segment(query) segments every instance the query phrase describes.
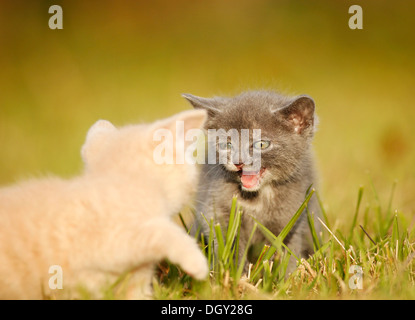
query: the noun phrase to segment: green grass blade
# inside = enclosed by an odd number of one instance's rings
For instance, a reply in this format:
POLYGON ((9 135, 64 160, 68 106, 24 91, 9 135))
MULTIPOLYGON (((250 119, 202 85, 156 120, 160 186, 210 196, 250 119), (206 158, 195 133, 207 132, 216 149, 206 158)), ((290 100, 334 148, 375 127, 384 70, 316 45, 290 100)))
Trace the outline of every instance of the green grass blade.
MULTIPOLYGON (((283 242, 286 237, 290 231, 305 209, 307 205, 315 191, 313 188, 309 193, 300 207, 280 233, 277 237, 267 228, 253 216, 251 216, 259 227, 262 232, 266 238, 270 241, 273 247, 277 250, 283 247, 288 250, 290 254, 292 254, 298 261, 298 258, 294 254, 283 242)), ((269 253, 271 256, 274 252, 270 251, 269 253)))
POLYGON ((378 223, 378 240, 382 239, 385 235, 387 231, 388 227, 384 225, 384 221, 382 214, 382 210, 379 196, 375 187, 372 179, 369 175, 369 179, 374 195, 377 204, 376 209, 376 216, 377 214, 376 220, 378 223))
POLYGON ((283 229, 278 236, 279 240, 282 242, 286 237, 294 225, 301 215, 310 200, 313 195, 316 189, 312 189, 309 193, 304 201, 300 207, 294 215, 283 229))
POLYGON ((212 267, 214 267, 215 263, 214 250, 214 239, 213 222, 213 218, 211 218, 209 225, 209 230, 208 249, 208 265, 212 267))
POLYGON ((235 214, 235 212, 233 212, 233 216, 231 222, 229 223, 227 232, 226 241, 224 245, 224 249, 221 257, 223 261, 227 261, 229 259, 234 243, 235 238, 237 234, 240 225, 242 212, 243 211, 239 210, 239 205, 238 208, 234 208, 233 210, 237 210, 235 214))
POLYGON ((254 234, 257 228, 257 224, 255 223, 253 227, 247 243, 245 248, 243 256, 238 268, 236 276, 236 280, 237 282, 240 278, 242 274, 245 263, 247 259, 248 251, 250 245, 254 234))
POLYGON ((205 242, 204 235, 202 232, 200 238, 201 243, 202 251, 203 252, 206 257, 208 253, 206 252, 207 246, 205 242))
POLYGON ((261 264, 267 259, 263 258, 265 257, 265 255, 270 248, 270 246, 268 245, 264 245, 258 258, 254 266, 253 271, 254 273, 259 269, 261 264))
POLYGON ((332 240, 329 240, 329 241, 321 246, 320 249, 313 254, 313 257, 318 258, 323 257, 324 254, 327 249, 331 246, 332 240))
POLYGON ((264 235, 269 241, 273 242, 280 243, 280 239, 276 236, 267 228, 260 222, 254 217, 251 214, 251 218, 257 223, 260 228, 260 229, 264 235))
POLYGON ((264 291, 268 292, 271 291, 273 283, 273 275, 271 271, 270 261, 268 260, 264 260, 262 263, 262 268, 264 269, 263 282, 263 287, 264 291))
POLYGON ((320 242, 317 233, 315 229, 314 218, 314 214, 309 212, 308 207, 307 208, 307 219, 310 231, 312 236, 314 251, 318 251, 320 248, 320 242))
POLYGON ((224 248, 224 242, 223 235, 221 227, 219 223, 216 223, 214 227, 215 232, 218 245, 218 257, 222 257, 223 256, 224 248))
POLYGON ((232 234, 232 227, 234 226, 234 222, 236 213, 237 201, 237 197, 235 196, 233 196, 232 201, 230 213, 228 224, 228 229, 226 235, 226 242, 229 242, 231 237, 232 237, 231 232, 232 234))
POLYGON ((262 270, 263 266, 260 262, 266 260, 270 260, 273 255, 276 251, 282 252, 282 247, 292 256, 299 262, 299 258, 284 244, 282 239, 278 235, 278 237, 274 235, 271 231, 262 224, 255 218, 251 216, 260 228, 264 235, 273 247, 263 246, 268 248, 264 255, 262 257, 262 252, 256 264, 257 268, 253 270, 254 272, 250 279, 255 279, 259 275, 262 270))
MULTIPOLYGON (((239 247, 240 239, 241 225, 241 221, 239 221, 238 226, 238 228, 235 243, 235 256, 234 254, 235 260, 235 266, 237 267, 239 264, 239 247)), ((239 214, 242 215, 242 212, 239 214)))
POLYGON ((399 233, 398 218, 396 213, 393 219, 392 236, 392 242, 394 246, 398 240, 399 242, 399 233))
POLYGON ((356 208, 353 219, 351 227, 349 232, 349 236, 347 240, 348 240, 348 244, 350 244, 352 240, 353 232, 356 226, 357 220, 358 215, 361 202, 363 195, 364 188, 362 185, 359 189, 358 194, 358 198, 356 208))

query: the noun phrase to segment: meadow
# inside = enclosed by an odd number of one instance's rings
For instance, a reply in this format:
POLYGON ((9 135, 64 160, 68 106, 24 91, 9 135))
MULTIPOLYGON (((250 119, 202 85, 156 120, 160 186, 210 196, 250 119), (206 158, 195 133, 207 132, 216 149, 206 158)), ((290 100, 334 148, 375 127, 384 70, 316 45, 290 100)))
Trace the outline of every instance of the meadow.
MULTIPOLYGON (((407 1, 367 0, 361 3, 363 10, 363 30, 350 30, 348 9, 355 1, 255 0, 192 2, 184 0, 170 1, 59 1, 63 9, 63 30, 50 30, 48 7, 56 3, 48 0, 32 2, 19 0, 0 2, 0 185, 6 185, 33 176, 41 176, 50 173, 65 177, 76 175, 82 170, 80 151, 88 128, 98 119, 107 119, 118 125, 154 120, 191 108, 180 95, 186 92, 201 96, 232 95, 248 89, 273 89, 289 94, 309 94, 316 102, 320 123, 313 143, 321 179, 314 187, 311 196, 320 198, 322 233, 314 236, 315 254, 307 260, 299 260, 296 272, 286 275, 287 254, 281 248, 284 234, 270 235, 258 221, 256 229, 268 235, 270 247, 264 247, 259 260, 253 265, 249 276, 242 274, 239 262, 234 261, 240 211, 235 201, 233 223, 223 237, 219 256, 215 259, 211 242, 200 244, 212 264, 211 278, 197 283, 167 262, 161 264, 158 276, 154 279, 155 299, 201 299, 214 297, 218 299, 415 299, 415 230, 415 137, 413 94, 415 83, 415 43, 413 39, 415 4, 407 1), (352 266, 361 267, 362 288, 351 289, 349 280, 357 275, 349 272, 352 266)), ((212 237, 219 229, 212 224, 212 237)))

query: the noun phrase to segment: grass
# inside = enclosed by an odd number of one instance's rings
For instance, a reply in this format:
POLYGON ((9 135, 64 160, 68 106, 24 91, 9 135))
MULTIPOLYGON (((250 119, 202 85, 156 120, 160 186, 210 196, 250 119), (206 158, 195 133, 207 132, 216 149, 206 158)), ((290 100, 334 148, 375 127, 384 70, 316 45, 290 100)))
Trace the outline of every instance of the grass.
MULTIPOLYGON (((82 166, 79 151, 89 127, 98 119, 107 119, 118 125, 162 118, 189 107, 180 96, 183 91, 203 96, 231 95, 246 89, 269 88, 292 94, 308 93, 315 99, 320 122, 314 145, 323 181, 319 190, 325 199, 316 192, 322 209, 321 219, 326 226, 321 237, 313 236, 316 254, 300 263, 297 272, 286 277, 283 262, 266 262, 262 272, 251 279, 237 273, 239 264, 231 261, 238 248, 229 245, 224 231, 225 260, 214 259, 211 244, 205 242, 202 247, 212 264, 212 276, 208 281, 195 282, 174 266, 166 263, 155 280, 156 298, 230 298, 264 297, 287 298, 378 298, 413 298, 413 227, 410 220, 415 211, 415 138, 413 95, 415 64, 413 42, 409 41, 414 29, 415 2, 377 0, 366 2, 364 8, 364 30, 350 30, 347 25, 349 4, 339 1, 297 1, 231 1, 191 2, 183 6, 173 2, 125 2, 101 1, 99 11, 93 2, 71 1, 64 4, 64 30, 55 32, 47 28, 49 1, 3 1, 0 5, 1 45, 0 56, 2 93, 0 97, 0 182, 3 186, 31 175, 49 172, 68 177, 80 171, 82 166), (357 263, 363 267, 363 290, 349 290, 349 263, 357 263), (363 173, 370 169, 374 181, 359 189, 363 173), (391 178, 399 181, 388 195, 391 178), (396 211, 392 204, 397 202, 402 211, 396 211)), ((311 231, 313 226, 312 212, 306 211, 311 231)))
POLYGON ((242 261, 238 261, 238 249, 239 231, 243 209, 239 207, 236 196, 232 200, 232 208, 230 214, 229 225, 226 229, 212 221, 208 221, 210 228, 208 243, 201 243, 201 247, 211 266, 210 278, 204 281, 195 281, 175 266, 167 262, 160 265, 160 272, 153 282, 155 299, 415 299, 415 230, 403 213, 392 209, 392 202, 396 184, 393 185, 386 209, 381 206, 376 190, 371 182, 371 190, 376 204, 362 208, 362 201, 367 191, 365 187, 359 187, 355 210, 351 213, 353 223, 348 227, 339 227, 348 225, 339 217, 334 221, 329 221, 323 206, 321 218, 313 219, 307 209, 307 204, 311 197, 319 195, 313 189, 308 193, 302 205, 279 235, 274 235, 256 219, 251 235, 255 232, 262 231, 269 243, 264 245, 257 261, 250 265, 248 274, 242 272, 247 255, 245 250, 242 261), (312 235, 315 253, 306 259, 295 257, 298 267, 291 273, 287 274, 287 267, 290 256, 294 255, 282 242, 301 214, 308 214, 310 231, 312 235), (314 223, 322 223, 322 231, 318 236, 314 223), (216 235, 218 245, 216 256, 213 239, 216 235))

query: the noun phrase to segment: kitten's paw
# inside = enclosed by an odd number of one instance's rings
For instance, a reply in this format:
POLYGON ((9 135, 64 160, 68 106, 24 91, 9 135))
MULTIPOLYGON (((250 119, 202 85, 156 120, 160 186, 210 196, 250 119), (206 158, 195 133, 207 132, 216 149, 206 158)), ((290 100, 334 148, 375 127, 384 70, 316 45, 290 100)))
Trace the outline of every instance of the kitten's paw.
POLYGON ((194 253, 189 253, 189 256, 183 258, 180 264, 181 268, 187 273, 194 278, 198 280, 202 280, 206 278, 208 276, 209 270, 208 264, 206 259, 205 256, 200 252, 198 251, 194 253))

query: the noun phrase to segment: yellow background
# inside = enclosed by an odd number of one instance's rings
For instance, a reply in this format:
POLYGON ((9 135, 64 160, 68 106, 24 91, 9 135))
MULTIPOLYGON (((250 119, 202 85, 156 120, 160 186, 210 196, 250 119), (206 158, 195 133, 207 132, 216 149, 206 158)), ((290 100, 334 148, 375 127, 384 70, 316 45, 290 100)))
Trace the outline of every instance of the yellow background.
POLYGON ((406 0, 324 1, 219 0, 169 1, 10 1, 0 1, 0 184, 6 185, 31 176, 41 176, 47 173, 68 177, 80 173, 82 165, 79 152, 88 128, 98 119, 107 119, 118 125, 158 119, 190 107, 179 94, 186 92, 201 96, 231 95, 247 89, 275 89, 290 94, 308 94, 315 98, 320 125, 314 142, 321 178, 319 190, 330 215, 340 217, 353 213, 358 187, 365 184, 365 202, 374 201, 369 182, 371 176, 385 208, 393 181, 397 179, 394 207, 412 216, 415 210, 415 128, 415 39, 415 2, 406 0), (52 30, 48 28, 49 6, 59 4, 63 9, 63 30, 52 30), (348 9, 354 3, 363 7, 363 30, 350 30, 348 9))

